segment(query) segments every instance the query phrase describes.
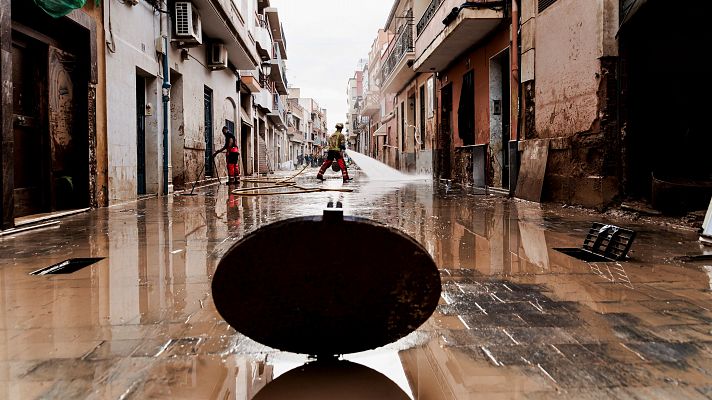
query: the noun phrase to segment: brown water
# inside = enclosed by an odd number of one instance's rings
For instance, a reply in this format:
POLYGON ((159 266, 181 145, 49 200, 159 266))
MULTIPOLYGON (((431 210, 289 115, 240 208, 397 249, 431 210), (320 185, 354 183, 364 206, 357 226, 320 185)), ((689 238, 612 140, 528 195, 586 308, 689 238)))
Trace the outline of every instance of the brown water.
MULTIPOLYGON (((443 293, 438 311, 417 332, 385 348, 346 357, 379 372, 400 387, 407 396, 418 399, 579 398, 708 398, 712 392, 712 303, 709 266, 676 263, 673 257, 699 250, 694 232, 668 230, 652 224, 610 221, 638 231, 630 262, 588 264, 555 251, 553 247, 579 247, 592 219, 590 214, 493 197, 477 196, 457 191, 440 193, 427 184, 360 184, 357 177, 351 194, 315 193, 302 195, 242 198, 229 195, 225 186, 202 189, 199 196, 148 200, 65 218, 60 227, 0 238, 0 398, 119 398, 252 399, 261 388, 307 361, 304 356, 279 352, 258 344, 237 333, 219 318, 210 299, 210 279, 219 259, 232 244, 247 233, 272 222, 295 216, 319 214, 329 200, 342 200, 347 214, 373 219, 401 229, 423 244, 435 259, 442 273, 443 293), (29 276, 29 272, 73 257, 107 257, 103 261, 69 275, 29 276)), ((340 376, 327 372, 302 378, 305 384, 325 388, 353 384, 355 375, 340 376)), ((374 387, 389 384, 376 374, 364 374, 374 387)), ((346 251, 364 251, 347 239, 346 251)), ((340 181, 330 180, 323 184, 341 186, 340 181)), ((313 257, 317 263, 323 252, 316 250, 313 257)))

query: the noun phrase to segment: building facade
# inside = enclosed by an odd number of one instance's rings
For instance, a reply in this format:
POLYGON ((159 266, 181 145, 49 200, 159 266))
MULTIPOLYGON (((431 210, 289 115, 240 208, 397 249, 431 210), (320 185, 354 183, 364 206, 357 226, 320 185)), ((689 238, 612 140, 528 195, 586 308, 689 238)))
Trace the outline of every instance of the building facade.
POLYGON ((312 98, 302 97, 301 89, 297 88, 290 88, 288 102, 288 115, 289 127, 288 132, 290 144, 290 152, 289 157, 293 164, 299 164, 300 159, 303 163, 305 156, 310 155, 316 158, 324 152, 327 146, 326 138, 327 130, 327 110, 321 107, 317 101, 312 98))

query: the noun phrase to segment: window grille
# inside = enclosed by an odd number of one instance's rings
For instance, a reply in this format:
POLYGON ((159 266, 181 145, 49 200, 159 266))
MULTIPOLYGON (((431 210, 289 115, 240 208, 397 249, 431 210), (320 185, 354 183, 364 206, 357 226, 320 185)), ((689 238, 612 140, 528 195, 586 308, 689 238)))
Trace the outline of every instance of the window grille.
POLYGON ((538 0, 538 12, 540 13, 542 12, 557 1, 558 0, 538 0))

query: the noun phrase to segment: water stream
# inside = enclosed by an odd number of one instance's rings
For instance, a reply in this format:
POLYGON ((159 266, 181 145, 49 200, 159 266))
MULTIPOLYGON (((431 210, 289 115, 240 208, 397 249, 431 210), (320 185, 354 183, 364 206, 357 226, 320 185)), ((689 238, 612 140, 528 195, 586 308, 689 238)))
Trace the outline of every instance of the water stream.
POLYGON ((348 150, 347 154, 360 169, 372 181, 404 181, 427 180, 433 179, 428 175, 411 175, 405 174, 373 158, 352 150, 348 150))

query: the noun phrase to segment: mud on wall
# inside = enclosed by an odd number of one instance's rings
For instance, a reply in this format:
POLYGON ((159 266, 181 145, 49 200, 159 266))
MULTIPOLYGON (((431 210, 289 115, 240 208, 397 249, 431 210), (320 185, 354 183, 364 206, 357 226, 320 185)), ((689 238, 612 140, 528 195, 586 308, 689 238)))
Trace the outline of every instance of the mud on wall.
POLYGON ((544 201, 562 201, 593 207, 599 207, 609 203, 619 194, 620 156, 620 143, 617 110, 618 106, 617 81, 617 44, 615 37, 618 21, 618 3, 612 0, 592 1, 559 0, 536 16, 536 44, 534 81, 528 81, 523 86, 524 139, 551 139, 543 195, 544 201))

